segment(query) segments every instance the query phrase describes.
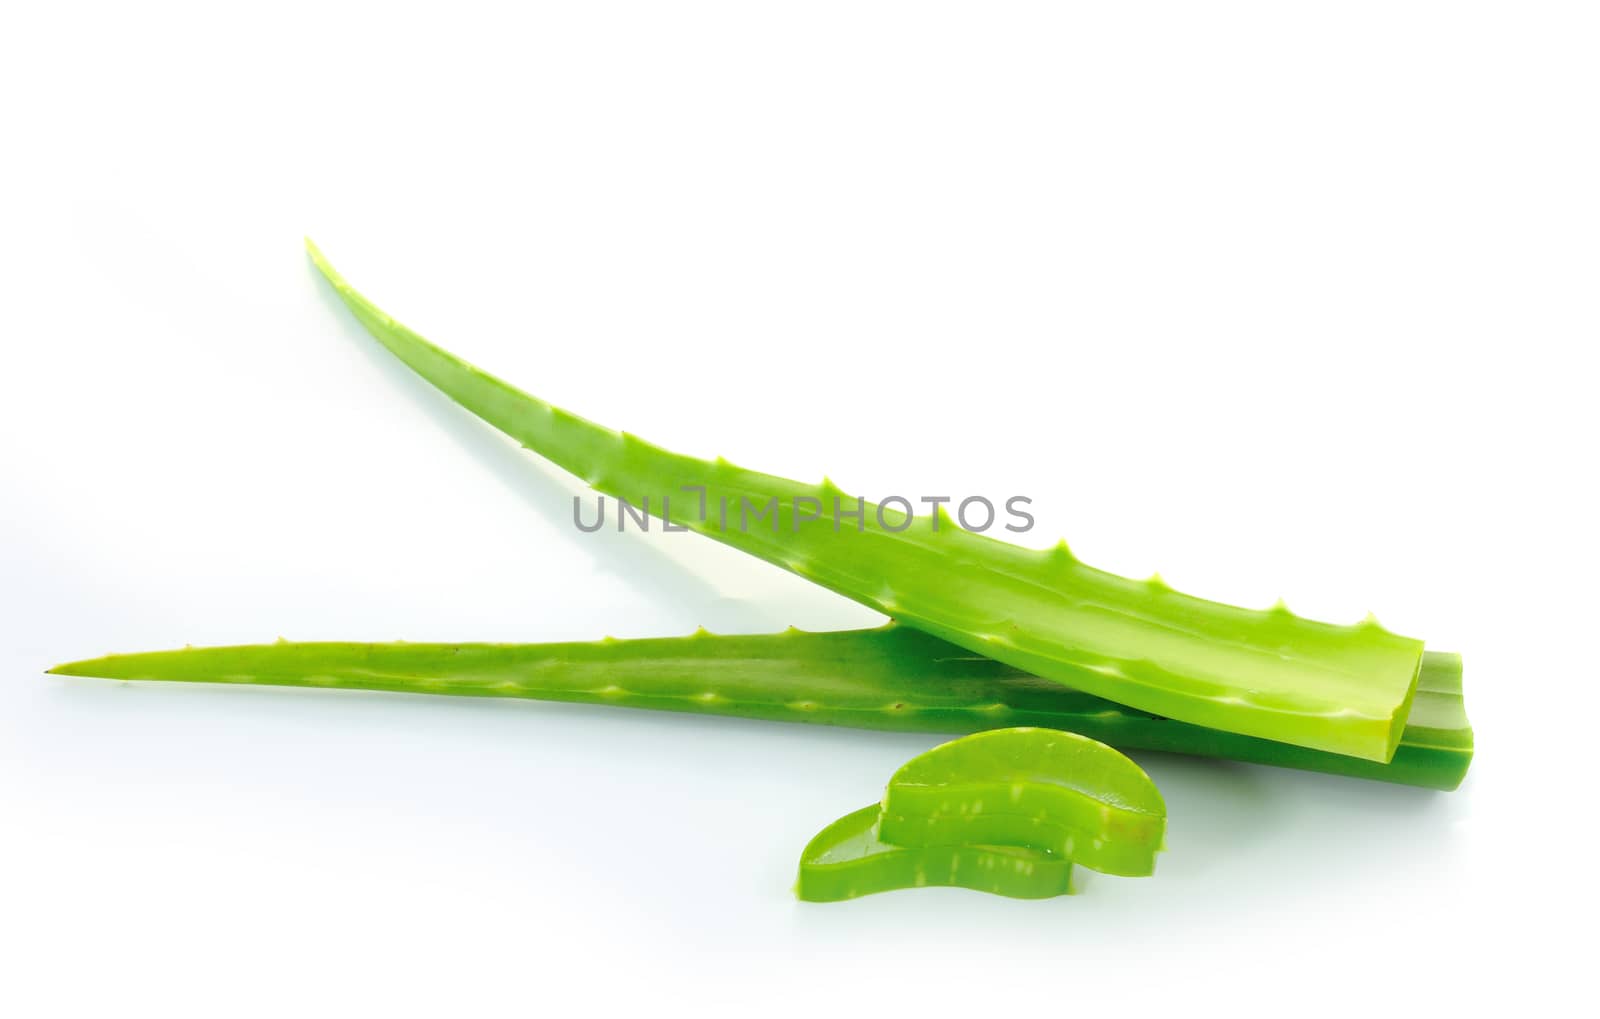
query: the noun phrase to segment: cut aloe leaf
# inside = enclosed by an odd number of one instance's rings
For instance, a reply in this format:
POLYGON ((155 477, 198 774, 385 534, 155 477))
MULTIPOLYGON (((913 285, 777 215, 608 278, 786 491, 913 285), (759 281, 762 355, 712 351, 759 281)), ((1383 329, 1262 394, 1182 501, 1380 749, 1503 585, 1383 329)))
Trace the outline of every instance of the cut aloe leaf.
POLYGON ((1382 762, 1390 761, 1401 739, 1422 658, 1422 644, 1369 622, 1344 627, 1302 619, 1281 607, 1260 611, 1224 605, 1177 593, 1158 580, 1134 581, 1085 566, 1062 545, 1047 551, 1028 550, 961 529, 946 513, 916 518, 847 495, 829 482, 810 485, 669 452, 631 435, 603 427, 526 394, 462 361, 402 326, 353 289, 308 242, 312 259, 356 317, 391 352, 462 406, 600 491, 764 559, 933 635, 1016 668, 1152 713, 1214 729, 1382 762))
POLYGON ((877 837, 878 805, 869 806, 840 818, 820 831, 803 850, 795 892, 802 901, 833 902, 901 888, 933 886, 954 886, 1016 898, 1035 899, 1069 894, 1072 863, 1040 852, 1012 847, 954 846, 911 848, 889 845, 877 837))
POLYGON ((1006 845, 1047 853, 1106 874, 1146 877, 1154 872, 1156 854, 1163 846, 1167 810, 1157 787, 1137 764, 1107 745, 1071 732, 1035 727, 1018 727, 978 733, 946 743, 909 761, 889 781, 882 805, 879 834, 885 842, 910 847, 971 844, 1006 845))
POLYGON ((1473 734, 1463 707, 1460 656, 1427 652, 1411 717, 1395 756, 1388 765, 1219 731, 1155 716, 1020 671, 912 629, 892 624, 873 629, 816 633, 796 631, 759 635, 716 635, 548 644, 294 643, 175 650, 111 656, 57 666, 55 673, 119 679, 278 685, 550 700, 877 729, 960 734, 1021 724, 1071 730, 1125 750, 1155 750, 1244 761, 1441 789, 1458 787, 1473 758, 1473 734))

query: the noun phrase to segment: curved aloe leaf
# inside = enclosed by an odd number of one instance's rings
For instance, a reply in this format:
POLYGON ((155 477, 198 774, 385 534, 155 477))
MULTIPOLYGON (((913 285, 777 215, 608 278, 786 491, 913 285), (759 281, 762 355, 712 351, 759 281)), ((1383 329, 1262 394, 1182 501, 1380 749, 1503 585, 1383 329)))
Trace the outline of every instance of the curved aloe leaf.
POLYGON ((974 734, 943 744, 909 761, 892 776, 882 803, 880 838, 891 844, 912 847, 972 844, 1011 846, 1045 852, 1104 873, 1126 876, 1148 876, 1154 872, 1155 855, 1163 846, 1167 808, 1154 783, 1137 764, 1109 746, 1079 734, 1042 727, 1013 727, 974 734))
POLYGON ((433 345, 391 318, 352 288, 308 241, 312 260, 362 324, 395 355, 462 406, 595 488, 770 562, 936 636, 1039 676, 1062 681, 1123 704, 1212 728, 1386 762, 1398 746, 1421 660, 1422 643, 1387 632, 1373 621, 1345 627, 1305 620, 1280 607, 1258 612, 1179 594, 1158 581, 1134 581, 1087 567, 1061 546, 1047 552, 1024 549, 960 529, 944 513, 915 520, 846 495, 828 481, 814 486, 669 452, 627 433, 614 432, 517 390, 433 345))
POLYGON ((928 886, 954 886, 1027 900, 1069 894, 1072 862, 1028 849, 1000 846, 963 845, 910 848, 885 843, 878 834, 879 808, 874 804, 840 818, 820 831, 803 850, 795 892, 801 900, 815 902, 839 901, 890 890, 928 886))
POLYGON ((282 643, 116 655, 58 666, 54 673, 108 678, 320 687, 563 701, 875 729, 958 734, 1027 724, 1074 731, 1124 750, 1155 750, 1244 761, 1441 789, 1459 786, 1473 757, 1473 735, 1462 704, 1460 656, 1428 651, 1411 717, 1393 761, 1383 764, 1200 727, 1132 709, 1018 670, 912 629, 892 624, 868 630, 723 636, 700 633, 688 637, 545 644, 282 643))

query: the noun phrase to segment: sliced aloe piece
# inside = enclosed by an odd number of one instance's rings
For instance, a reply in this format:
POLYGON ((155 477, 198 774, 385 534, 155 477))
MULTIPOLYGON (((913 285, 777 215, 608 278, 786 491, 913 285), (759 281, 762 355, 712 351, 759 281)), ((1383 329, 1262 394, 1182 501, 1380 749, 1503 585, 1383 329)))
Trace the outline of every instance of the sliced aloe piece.
POLYGON ((960 528, 947 514, 911 518, 901 511, 848 496, 833 484, 810 485, 670 452, 629 434, 612 431, 529 395, 445 352, 400 324, 357 292, 308 244, 314 262, 358 320, 400 360, 467 409, 598 490, 768 561, 938 637, 1020 669, 1139 709, 1215 729, 1383 762, 1390 760, 1400 742, 1422 658, 1422 643, 1389 632, 1372 621, 1346 627, 1301 619, 1282 606, 1260 611, 1229 606, 1177 593, 1156 579, 1135 582, 1077 562, 1064 545, 1043 552, 1014 546, 960 528))
POLYGON ((1070 861, 1032 850, 1001 846, 942 846, 911 848, 889 845, 877 837, 879 806, 873 805, 844 816, 823 829, 804 847, 795 892, 802 901, 833 902, 896 889, 930 886, 954 886, 1016 898, 1035 899, 1068 894, 1072 869, 1070 861))
POLYGON ((1146 876, 1154 872, 1155 855, 1163 846, 1166 806, 1155 785, 1138 765, 1109 746, 1071 732, 1032 726, 982 732, 946 743, 909 761, 890 780, 882 805, 880 836, 888 843, 910 847, 969 844, 1006 845, 1048 853, 1104 873, 1125 876, 1146 876))
POLYGON ((111 656, 57 666, 52 672, 114 679, 253 684, 538 699, 875 729, 959 734, 1024 724, 1070 730, 1126 750, 1155 750, 1244 761, 1448 790, 1459 786, 1473 757, 1473 734, 1463 706, 1459 655, 1427 652, 1411 717, 1392 762, 1385 764, 1205 728, 1138 711, 1021 671, 909 628, 892 624, 874 629, 812 633, 797 631, 756 635, 714 635, 546 644, 296 643, 186 649, 111 656))

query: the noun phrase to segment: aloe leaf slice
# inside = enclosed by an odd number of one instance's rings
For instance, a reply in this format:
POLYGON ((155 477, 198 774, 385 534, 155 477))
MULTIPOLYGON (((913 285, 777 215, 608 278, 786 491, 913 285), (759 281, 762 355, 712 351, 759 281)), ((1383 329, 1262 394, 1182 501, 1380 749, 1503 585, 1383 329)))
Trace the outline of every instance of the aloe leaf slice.
POLYGON ((795 892, 802 901, 833 902, 896 889, 930 886, 954 886, 1016 898, 1035 899, 1069 894, 1072 862, 1028 849, 964 845, 909 848, 887 844, 878 837, 879 806, 871 805, 840 818, 820 831, 803 850, 795 892))
POLYGON ((311 258, 358 320, 399 359, 464 407, 596 489, 733 546, 966 649, 1126 705, 1206 727, 1383 762, 1390 760, 1400 741, 1422 658, 1422 643, 1389 632, 1372 620, 1347 627, 1304 620, 1281 606, 1266 611, 1237 608, 1181 594, 1158 582, 1126 579, 1083 565, 1065 547, 1032 551, 960 529, 946 514, 916 518, 848 496, 830 482, 810 485, 666 451, 632 435, 611 430, 528 395, 451 355, 395 321, 351 287, 308 241, 311 258))
POLYGON ((1108 745, 1075 733, 1039 727, 1015 727, 973 734, 941 745, 907 762, 890 780, 882 804, 880 836, 885 842, 910 847, 968 844, 1008 845, 1048 853, 1104 873, 1125 876, 1148 876, 1155 871, 1155 855, 1164 845, 1166 806, 1156 786, 1138 765, 1108 745))
POLYGON ((111 656, 57 666, 54 673, 120 679, 338 688, 573 702, 874 729, 959 734, 1022 724, 1074 731, 1125 750, 1155 750, 1252 762, 1439 789, 1453 789, 1461 783, 1473 756, 1473 734, 1463 707, 1460 657, 1428 651, 1411 719, 1392 762, 1383 764, 1200 727, 1132 709, 1026 673, 915 630, 893 624, 871 629, 814 633, 798 631, 756 635, 715 635, 547 644, 294 643, 175 650, 111 656))

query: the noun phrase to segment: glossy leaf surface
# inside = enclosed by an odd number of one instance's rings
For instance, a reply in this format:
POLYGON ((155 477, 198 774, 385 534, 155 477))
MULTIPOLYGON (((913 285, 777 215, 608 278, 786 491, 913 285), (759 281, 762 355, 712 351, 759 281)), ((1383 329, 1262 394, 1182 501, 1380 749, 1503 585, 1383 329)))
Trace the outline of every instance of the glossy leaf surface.
POLYGON ((877 836, 879 806, 873 805, 851 813, 827 826, 804 848, 795 892, 802 901, 833 902, 896 889, 931 886, 954 886, 1017 898, 1034 899, 1068 894, 1072 869, 1069 861, 1043 853, 1011 847, 960 846, 910 848, 888 845, 877 836))
POLYGON ((1156 854, 1163 846, 1167 808, 1153 781, 1132 760, 1105 744, 1071 732, 1037 727, 1017 727, 978 733, 943 744, 909 761, 890 780, 882 805, 880 837, 888 843, 911 847, 971 844, 1008 845, 1050 854, 1104 873, 1144 877, 1154 872, 1156 854))
POLYGON ((1384 762, 1399 746, 1422 658, 1422 643, 1390 633, 1372 621, 1345 627, 1302 619, 1282 607, 1254 611, 1178 594, 1157 580, 1133 581, 1082 565, 1063 545, 1044 551, 1026 549, 963 530, 945 514, 913 519, 847 495, 829 482, 811 485, 666 451, 627 433, 612 431, 529 395, 455 357, 404 327, 359 294, 311 247, 312 259, 359 321, 398 358, 464 407, 601 492, 615 496, 779 566, 970 651, 1135 708, 1213 729, 1384 762))
POLYGON ((57 666, 56 673, 117 679, 254 684, 537 699, 877 729, 959 734, 1024 724, 1076 731, 1124 750, 1155 750, 1252 762, 1442 789, 1459 786, 1473 757, 1473 734, 1463 706, 1461 659, 1453 654, 1427 652, 1411 719, 1392 762, 1384 764, 1218 731, 1151 715, 1026 673, 909 628, 893 625, 873 629, 819 633, 797 631, 760 635, 716 635, 542 644, 294 643, 175 650, 112 656, 57 666))

